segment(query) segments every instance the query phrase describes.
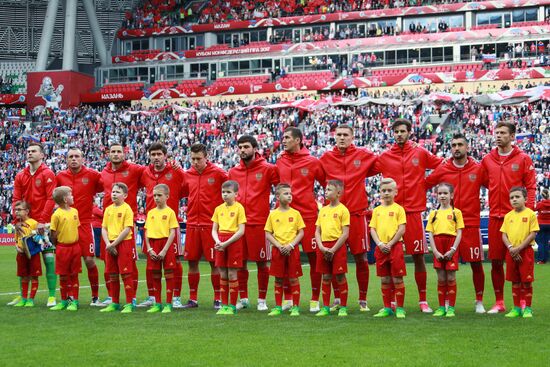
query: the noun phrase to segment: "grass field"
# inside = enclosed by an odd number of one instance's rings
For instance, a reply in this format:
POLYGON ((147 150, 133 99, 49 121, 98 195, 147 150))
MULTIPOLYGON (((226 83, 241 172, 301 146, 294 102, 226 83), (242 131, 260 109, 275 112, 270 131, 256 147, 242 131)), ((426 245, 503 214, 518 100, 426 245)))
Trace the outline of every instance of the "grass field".
MULTIPOLYGON (((379 285, 372 266, 369 294, 370 312, 360 314, 356 301, 350 302, 350 315, 346 318, 333 317, 320 319, 307 312, 309 296, 309 277, 305 266, 302 284, 303 315, 298 318, 283 317, 272 319, 254 309, 241 311, 236 317, 216 316, 211 308, 212 298, 209 276, 202 276, 199 295, 201 308, 186 311, 177 309, 171 314, 148 314, 142 309, 131 315, 99 313, 98 308, 88 307, 90 291, 86 286, 81 292, 82 308, 77 312, 50 312, 46 307, 46 281, 42 277, 35 309, 19 309, 6 306, 18 289, 18 281, 15 275, 15 257, 13 248, 0 247, 0 346, 2 366, 38 365, 43 366, 73 365, 100 366, 288 366, 347 365, 456 366, 545 366, 550 359, 549 337, 550 323, 550 266, 537 266, 534 293, 534 319, 506 319, 502 315, 478 315, 473 312, 474 294, 469 267, 463 266, 458 273, 457 317, 453 319, 434 319, 431 315, 421 314, 416 306, 417 294, 413 276, 406 277, 407 294, 406 301, 407 318, 403 320, 389 319, 375 319, 371 316, 382 306, 379 285)), ((436 306, 436 273, 430 269, 428 297, 431 305, 436 306)), ((490 268, 486 265, 486 307, 490 307, 494 299, 490 282, 490 268)), ((350 298, 355 301, 357 292, 353 266, 351 265, 350 298)), ((256 273, 251 273, 250 294, 255 299, 256 273)), ((506 304, 511 305, 510 286, 506 284, 506 304)), ((89 285, 85 271, 81 276, 81 286, 89 285)), ((272 279, 267 303, 273 305, 272 279)), ((142 281, 138 299, 143 299, 145 287, 142 281)), ((209 266, 203 266, 203 274, 209 274, 209 266)), ((184 278, 184 296, 189 288, 184 278)), ((139 261, 140 271, 144 268, 144 261, 139 261)), ((414 273, 409 264, 409 275, 414 273)), ((144 279, 144 270, 139 276, 144 279)))

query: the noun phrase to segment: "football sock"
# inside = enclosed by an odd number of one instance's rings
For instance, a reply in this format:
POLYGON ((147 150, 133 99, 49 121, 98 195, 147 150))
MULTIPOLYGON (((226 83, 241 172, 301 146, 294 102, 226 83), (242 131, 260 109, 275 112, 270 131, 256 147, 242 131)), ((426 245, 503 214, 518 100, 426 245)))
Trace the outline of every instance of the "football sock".
POLYGON ((153 271, 152 274, 153 289, 153 293, 149 293, 150 296, 154 296, 155 298, 155 302, 160 304, 161 303, 162 303, 161 299, 162 289, 162 272, 160 271, 153 271))
POLYGON ((237 301, 239 293, 239 284, 238 280, 230 280, 229 283, 229 304, 233 306, 237 305, 237 301))
POLYGON ((19 282, 21 295, 24 299, 22 292, 23 292, 22 285, 22 277, 17 277, 19 278, 19 282))
POLYGON ((99 279, 98 269, 96 265, 95 264, 92 268, 88 268, 88 277, 91 289, 92 297, 98 297, 99 281, 98 277, 99 279))
POLYGON ((174 297, 180 297, 183 283, 183 267, 180 261, 176 261, 176 266, 174 270, 174 276, 175 282, 173 294, 174 297))
POLYGON ((344 278, 344 279, 338 282, 340 293, 340 305, 344 307, 348 306, 347 305, 348 293, 348 283, 346 278, 344 278))
POLYGON ((290 284, 290 288, 292 295, 293 305, 295 306, 299 306, 300 300, 300 285, 299 281, 296 281, 296 283, 292 283, 290 284))
POLYGON ((119 275, 117 274, 110 274, 110 297, 112 297, 112 302, 116 304, 120 304, 120 286, 119 275))
MULTIPOLYGON (((172 302, 173 295, 174 283, 175 281, 173 272, 166 272, 165 270, 166 290, 166 303, 171 304, 172 302)), ((160 299, 156 302, 160 303, 160 299)))
POLYGON ((266 299, 267 292, 269 281, 269 266, 265 266, 263 267, 259 267, 258 270, 257 278, 258 282, 258 298, 261 299, 266 299))
POLYGON ((310 270, 311 292, 311 300, 315 301, 319 301, 322 274, 318 273, 316 267, 316 255, 315 251, 310 253, 307 253, 308 259, 310 266, 310 270))
POLYGON ((289 301, 292 300, 292 295, 290 289, 290 283, 288 278, 284 278, 283 281, 283 291, 284 299, 285 301, 289 301))
POLYGON ((220 300, 220 275, 218 274, 211 274, 211 281, 214 293, 214 300, 220 300))
POLYGON ((390 303, 393 302, 395 302, 395 286, 393 282, 393 279, 391 279, 389 284, 390 286, 390 303))
POLYGON ((76 274, 72 274, 70 277, 71 284, 72 288, 72 296, 74 300, 78 300, 79 298, 79 278, 78 273, 76 274))
POLYGON ((447 282, 443 281, 438 281, 438 285, 437 288, 438 292, 438 296, 439 306, 441 307, 445 307, 445 303, 447 292, 447 282))
POLYGON ((21 282, 22 290, 21 295, 23 299, 27 299, 28 297, 29 282, 26 280, 21 282))
POLYGON ((48 291, 48 297, 55 297, 56 293, 56 289, 57 277, 55 273, 55 261, 53 253, 46 253, 43 258, 44 260, 46 271, 46 275, 48 291))
POLYGON ((386 284, 382 283, 381 285, 381 289, 384 307, 386 308, 390 308, 391 306, 391 299, 392 301, 391 294, 392 292, 390 284, 386 284))
POLYGON ((367 297, 369 278, 369 271, 368 264, 366 260, 361 260, 363 261, 356 262, 356 279, 358 283, 359 293, 359 301, 366 301, 367 297))
MULTIPOLYGON (((239 288, 240 298, 243 299, 247 299, 248 297, 248 282, 249 274, 248 269, 240 269, 242 270, 238 270, 238 276, 239 288)), ((224 304, 228 304, 223 302, 222 302, 224 304)))
POLYGON ((275 305, 278 306, 282 306, 282 300, 283 296, 284 286, 277 282, 276 281, 274 286, 275 298, 275 305))
POLYGON ((38 289, 39 284, 39 280, 38 277, 34 277, 36 278, 31 278, 31 287, 29 299, 34 299, 38 289))
POLYGON ((525 306, 527 307, 531 307, 532 301, 532 299, 533 289, 531 284, 527 287, 525 285, 523 286, 524 294, 525 306))
POLYGON ((189 273, 188 276, 188 281, 189 289, 190 299, 196 301, 198 300, 198 287, 200 279, 200 273, 189 273))
POLYGON ((491 275, 495 296, 496 302, 503 302, 504 296, 503 294, 505 278, 504 275, 504 264, 500 261, 492 261, 491 275))
POLYGON ((331 289, 331 285, 332 281, 328 280, 322 279, 322 292, 323 306, 327 307, 330 306, 331 289))
POLYGON ((415 279, 417 286, 419 294, 419 302, 426 302, 426 293, 427 275, 426 271, 422 271, 424 272, 415 272, 415 279))
POLYGON ((139 278, 139 274, 136 262, 134 260, 133 265, 133 271, 131 275, 131 281, 132 287, 134 294, 137 294, 138 284, 139 278))
POLYGON ((105 284, 109 297, 112 297, 112 295, 110 291, 111 278, 108 273, 104 272, 104 276, 105 284))
POLYGON ((66 276, 60 276, 60 289, 61 299, 63 300, 67 300, 68 296, 68 281, 66 276))
POLYGON ((155 296, 155 282, 153 272, 152 270, 146 269, 146 283, 148 295, 149 297, 154 296, 155 296))
POLYGON ((516 285, 512 284, 512 292, 513 302, 515 307, 520 307, 521 303, 521 286, 520 284, 516 285))
POLYGON ((396 306, 402 308, 404 304, 405 294, 405 284, 403 283, 398 283, 394 285, 395 289, 395 292, 396 306))
POLYGON ((228 280, 226 279, 221 278, 220 280, 220 284, 221 300, 223 305, 228 305, 229 291, 229 287, 228 280))
POLYGON ((448 280, 447 283, 447 295, 450 308, 451 307, 455 307, 457 294, 457 287, 456 280, 448 280))
POLYGON ((484 270, 483 266, 481 262, 470 263, 471 265, 473 282, 476 296, 476 301, 482 301, 483 299, 484 288, 485 278, 484 270))
POLYGON ((134 274, 123 274, 122 276, 122 280, 124 285, 126 304, 128 304, 132 303, 133 298, 135 298, 134 294, 134 284, 135 280, 134 278, 134 274))
POLYGON ((340 290, 337 282, 335 277, 333 277, 331 281, 331 283, 333 290, 334 293, 334 297, 340 299, 340 290))

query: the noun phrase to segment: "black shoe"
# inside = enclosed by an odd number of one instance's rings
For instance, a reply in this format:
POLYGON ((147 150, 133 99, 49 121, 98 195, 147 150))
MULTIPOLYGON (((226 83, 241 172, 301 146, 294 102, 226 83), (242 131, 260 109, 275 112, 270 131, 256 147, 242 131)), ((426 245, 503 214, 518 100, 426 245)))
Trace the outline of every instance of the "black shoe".
POLYGON ((198 308, 199 306, 197 302, 192 300, 188 300, 188 302, 181 307, 186 309, 189 308, 198 308))
POLYGON ((219 310, 222 306, 222 304, 220 300, 216 300, 213 302, 213 306, 215 310, 219 310))

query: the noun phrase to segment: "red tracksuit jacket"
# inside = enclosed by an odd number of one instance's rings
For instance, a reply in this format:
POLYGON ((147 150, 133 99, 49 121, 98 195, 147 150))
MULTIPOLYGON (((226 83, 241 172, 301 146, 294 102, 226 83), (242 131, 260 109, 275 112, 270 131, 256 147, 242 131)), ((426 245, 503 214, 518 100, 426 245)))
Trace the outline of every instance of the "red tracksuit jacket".
POLYGON ((322 186, 325 186, 325 173, 319 160, 312 156, 307 148, 304 147, 296 153, 283 152, 275 164, 279 168, 280 181, 291 185, 293 197, 291 207, 299 211, 304 219, 317 219, 318 209, 314 191, 314 185, 315 181, 319 182, 322 186))
POLYGON ((88 224, 92 222, 94 197, 96 193, 103 192, 103 186, 100 173, 94 170, 84 166, 81 169, 78 173, 74 174, 68 169, 62 171, 57 174, 57 186, 67 186, 72 188, 74 200, 74 207, 78 210, 79 218, 81 224, 88 224))
POLYGON ((368 199, 365 188, 365 179, 369 176, 373 175, 372 171, 375 165, 377 158, 375 154, 366 149, 358 148, 352 144, 347 149, 343 155, 338 148, 334 147, 332 151, 328 151, 319 159, 326 174, 326 180, 338 179, 344 183, 344 193, 339 200, 347 207, 351 214, 363 214, 368 208, 368 199))
POLYGON ((168 161, 163 171, 155 171, 154 166, 150 165, 144 169, 140 179, 140 187, 145 187, 146 191, 146 213, 150 210, 156 207, 153 196, 153 189, 158 184, 166 184, 169 188, 170 192, 167 204, 176 214, 178 217, 180 199, 184 197, 184 170, 174 168, 168 161))
POLYGON ((221 185, 228 179, 228 175, 224 170, 208 161, 205 168, 201 174, 193 167, 185 172, 185 181, 188 193, 187 220, 187 225, 195 225, 212 226, 211 219, 215 209, 219 205, 223 203, 221 192, 221 185))
POLYGON ((425 181, 426 169, 434 169, 441 163, 442 159, 430 153, 425 149, 419 146, 413 147, 410 142, 406 142, 402 150, 397 143, 379 156, 375 167, 375 171, 385 177, 393 178, 397 182, 398 192, 395 198, 395 202, 404 207, 406 212, 423 212, 426 208, 426 194, 425 181))
POLYGON ((134 218, 137 214, 137 194, 140 187, 140 180, 143 170, 147 167, 124 161, 117 170, 113 170, 111 163, 109 161, 101 173, 104 189, 103 207, 104 211, 108 206, 112 204, 111 193, 112 185, 117 182, 124 182, 128 187, 128 195, 125 201, 132 209, 134 213, 134 218))
POLYGON ((480 200, 479 202, 480 189, 484 182, 484 172, 480 164, 470 157, 465 166, 460 168, 455 165, 451 159, 440 165, 426 178, 426 189, 428 190, 440 183, 446 182, 454 185, 454 206, 462 211, 465 226, 470 227, 480 227, 480 200))
POLYGON ((31 207, 29 216, 34 219, 39 223, 45 224, 50 222, 51 217, 55 203, 52 196, 56 185, 56 178, 54 173, 43 163, 37 170, 34 175, 31 175, 30 170, 28 166, 16 175, 14 185, 12 206, 13 218, 15 218, 15 214, 14 210, 16 202, 22 200, 27 201, 31 207))
POLYGON ((257 153, 255 158, 247 168, 242 159, 240 164, 229 170, 229 179, 239 182, 239 192, 236 200, 244 206, 248 225, 264 225, 270 212, 270 204, 269 200, 272 186, 276 185, 280 182, 278 170, 276 166, 269 163, 257 153))
POLYGON ((528 194, 526 206, 534 210, 536 185, 536 176, 534 166, 531 158, 517 147, 513 146, 512 152, 505 158, 501 161, 498 148, 494 148, 489 154, 484 157, 481 163, 484 170, 484 174, 487 181, 485 185, 489 190, 489 197, 490 217, 503 218, 512 208, 509 199, 509 190, 515 186, 524 186, 527 190, 528 194))

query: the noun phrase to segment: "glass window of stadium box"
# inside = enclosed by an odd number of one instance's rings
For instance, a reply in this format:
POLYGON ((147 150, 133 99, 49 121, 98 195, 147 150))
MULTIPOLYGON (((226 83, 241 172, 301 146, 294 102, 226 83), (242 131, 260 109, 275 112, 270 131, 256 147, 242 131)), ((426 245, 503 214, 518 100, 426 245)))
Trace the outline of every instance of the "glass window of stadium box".
POLYGON ((445 16, 429 17, 405 18, 403 25, 403 30, 415 33, 434 33, 440 31, 446 31, 451 28, 460 28, 464 27, 464 15, 443 15, 445 16))
POLYGON ((209 67, 208 63, 192 63, 194 64, 190 64, 190 76, 191 78, 195 78, 200 77, 207 78, 209 74, 209 67))
POLYGON ((174 79, 183 79, 184 77, 184 65, 170 65, 166 66, 166 78, 167 80, 174 79))
POLYGON ((476 13, 476 25, 497 25, 501 27, 509 27, 513 23, 518 23, 538 20, 538 12, 537 8, 527 8, 523 9, 488 12, 476 13))
POLYGON ((149 44, 149 39, 140 39, 138 40, 132 40, 131 43, 131 52, 139 50, 148 50, 150 49, 149 44))

